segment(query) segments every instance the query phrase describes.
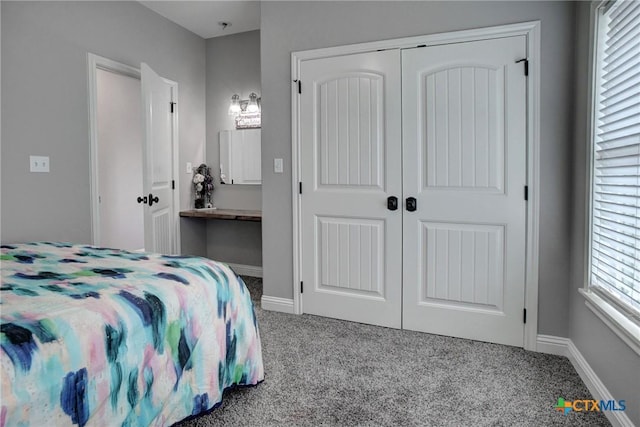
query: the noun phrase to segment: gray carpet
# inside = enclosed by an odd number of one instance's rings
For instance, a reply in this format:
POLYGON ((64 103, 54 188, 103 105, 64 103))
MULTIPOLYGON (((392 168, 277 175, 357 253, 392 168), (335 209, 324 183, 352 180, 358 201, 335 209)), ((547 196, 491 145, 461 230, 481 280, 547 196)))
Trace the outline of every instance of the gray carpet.
POLYGON ((211 413, 183 423, 179 427, 214 426, 302 426, 325 425, 348 426, 362 425, 379 426, 547 426, 555 425, 598 426, 610 425, 602 413, 580 413, 574 412, 564 415, 553 409, 558 397, 568 400, 592 398, 590 394, 567 358, 536 353, 506 346, 366 325, 307 315, 298 316, 266 311, 260 308, 262 280, 244 277, 255 303, 261 335, 266 376, 265 381, 256 387, 233 390, 225 393, 223 404, 211 413))

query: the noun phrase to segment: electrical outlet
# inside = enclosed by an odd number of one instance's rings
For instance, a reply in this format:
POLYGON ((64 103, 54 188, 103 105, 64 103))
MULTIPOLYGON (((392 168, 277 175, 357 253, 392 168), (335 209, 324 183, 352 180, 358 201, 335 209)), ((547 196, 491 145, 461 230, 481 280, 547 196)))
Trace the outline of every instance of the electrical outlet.
POLYGON ((186 168, 185 172, 188 174, 192 174, 193 173, 193 169, 191 161, 186 163, 186 168))
POLYGON ((274 172, 277 173, 283 173, 283 159, 281 158, 275 158, 274 161, 274 172))
POLYGON ((41 172, 46 173, 50 172, 50 160, 48 156, 30 156, 30 172, 41 172))

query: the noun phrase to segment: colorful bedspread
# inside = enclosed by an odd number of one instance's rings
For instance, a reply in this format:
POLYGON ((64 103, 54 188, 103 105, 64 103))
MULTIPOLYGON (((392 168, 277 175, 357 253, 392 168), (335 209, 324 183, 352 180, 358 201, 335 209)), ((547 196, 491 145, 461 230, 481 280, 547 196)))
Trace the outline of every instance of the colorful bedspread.
POLYGON ((31 243, 2 246, 1 265, 0 335, 1 399, 0 426, 90 425, 101 426, 129 426, 170 425, 182 419, 208 411, 221 401, 224 389, 236 385, 255 385, 264 378, 260 339, 253 306, 244 283, 225 264, 194 257, 177 257, 57 243, 31 243))

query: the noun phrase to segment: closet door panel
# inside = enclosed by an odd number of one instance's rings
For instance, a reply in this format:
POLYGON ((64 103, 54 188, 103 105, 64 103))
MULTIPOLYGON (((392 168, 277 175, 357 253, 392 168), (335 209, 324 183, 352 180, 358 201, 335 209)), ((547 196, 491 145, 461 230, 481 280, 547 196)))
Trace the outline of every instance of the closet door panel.
POLYGON ((526 202, 523 197, 526 175, 526 81, 522 65, 515 62, 526 56, 525 36, 402 50, 403 139, 403 196, 416 198, 417 210, 403 212, 403 328, 485 341, 522 346, 524 334, 522 315, 524 306, 526 202))
POLYGON ((401 200, 401 173, 400 50, 386 51, 304 61, 301 66, 302 89, 300 107, 300 174, 302 181, 301 203, 303 310, 307 313, 397 328, 401 327, 402 233, 402 209, 392 210, 387 209, 387 197, 394 196, 401 200))

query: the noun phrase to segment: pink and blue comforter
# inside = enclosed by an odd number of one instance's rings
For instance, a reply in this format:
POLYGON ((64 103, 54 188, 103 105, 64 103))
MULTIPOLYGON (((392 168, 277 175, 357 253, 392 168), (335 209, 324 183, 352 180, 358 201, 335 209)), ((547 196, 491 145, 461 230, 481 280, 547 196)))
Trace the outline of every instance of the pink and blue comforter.
POLYGON ((224 389, 238 385, 256 385, 264 376, 258 325, 249 293, 244 284, 226 265, 201 258, 158 255, 59 243, 32 243, 1 246, 0 338, 1 390, 0 427, 19 425, 167 426, 187 417, 208 411, 220 402, 224 389))

